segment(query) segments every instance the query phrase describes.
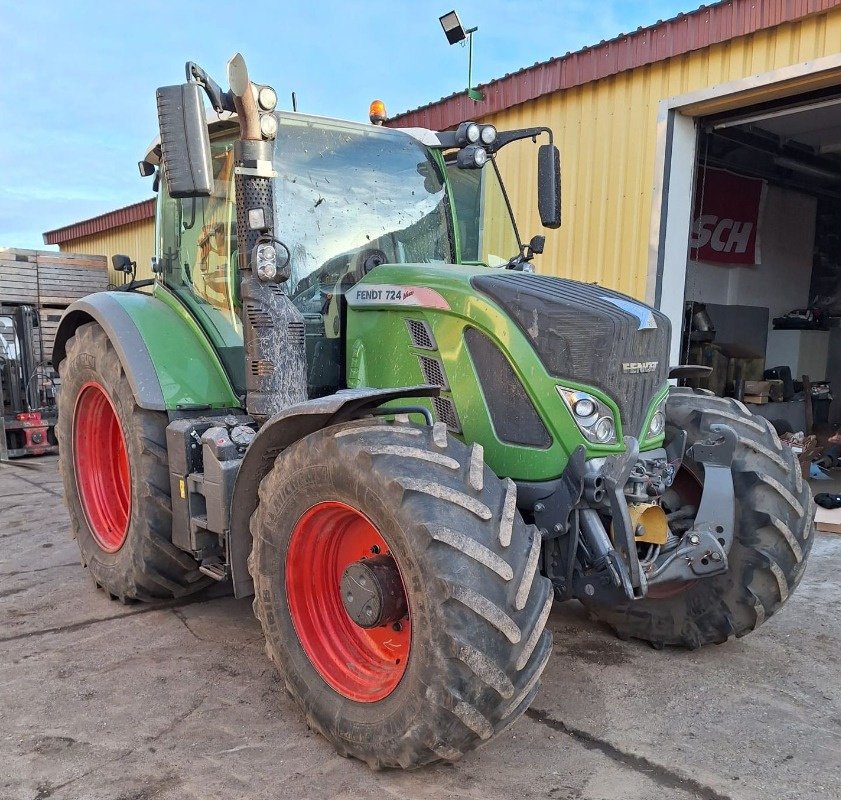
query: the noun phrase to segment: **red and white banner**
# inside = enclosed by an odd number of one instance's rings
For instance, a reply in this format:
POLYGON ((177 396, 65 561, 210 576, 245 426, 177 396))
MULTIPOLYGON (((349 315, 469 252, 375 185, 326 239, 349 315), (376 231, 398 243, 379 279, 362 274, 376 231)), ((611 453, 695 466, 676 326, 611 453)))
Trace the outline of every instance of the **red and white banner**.
POLYGON ((690 233, 690 256, 692 260, 738 265, 756 265, 760 263, 760 254, 758 226, 765 192, 765 180, 748 178, 720 169, 700 168, 697 181, 692 229, 690 233))

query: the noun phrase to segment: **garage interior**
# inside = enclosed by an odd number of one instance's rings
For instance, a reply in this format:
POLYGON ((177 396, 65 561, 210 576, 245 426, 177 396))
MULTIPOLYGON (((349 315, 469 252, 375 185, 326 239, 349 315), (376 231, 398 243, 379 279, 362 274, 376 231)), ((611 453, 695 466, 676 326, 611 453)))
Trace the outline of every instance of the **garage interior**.
MULTIPOLYGON (((710 374, 687 382, 748 403, 750 410, 769 419, 781 435, 817 433, 826 451, 829 438, 841 422, 841 88, 699 120, 694 204, 685 289, 685 310, 681 346, 682 362, 710 367, 710 374), (839 399, 833 401, 833 386, 839 399)), ((814 449, 818 442, 806 440, 803 450, 814 449)), ((831 451, 824 466, 835 466, 831 451)))

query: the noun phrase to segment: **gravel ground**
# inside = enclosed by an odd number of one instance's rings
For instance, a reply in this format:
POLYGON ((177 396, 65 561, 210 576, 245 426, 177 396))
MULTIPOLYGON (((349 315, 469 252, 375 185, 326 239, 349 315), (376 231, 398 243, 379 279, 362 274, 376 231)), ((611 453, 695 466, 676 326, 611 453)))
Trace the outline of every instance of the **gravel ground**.
POLYGON ((750 637, 693 652, 656 651, 640 643, 622 642, 587 619, 578 603, 557 606, 550 620, 556 647, 532 710, 506 733, 454 766, 439 766, 412 772, 371 772, 365 765, 337 757, 328 743, 309 731, 266 658, 249 602, 225 596, 155 606, 114 604, 92 586, 70 537, 54 457, 0 465, 0 799, 184 800, 188 798, 436 798, 583 798, 590 800, 841 798, 841 683, 838 666, 841 638, 837 577, 841 567, 841 535, 819 534, 802 585, 783 611, 750 637))

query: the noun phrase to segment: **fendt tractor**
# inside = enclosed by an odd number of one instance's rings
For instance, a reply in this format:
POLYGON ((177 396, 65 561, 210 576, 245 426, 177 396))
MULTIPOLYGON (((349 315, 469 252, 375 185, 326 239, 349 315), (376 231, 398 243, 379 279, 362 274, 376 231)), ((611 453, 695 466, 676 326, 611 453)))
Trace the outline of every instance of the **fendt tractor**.
MULTIPOLYGON (((252 596, 270 656, 309 724, 341 752, 377 767, 412 767, 458 757, 507 728, 531 704, 550 656, 552 602, 576 599, 621 637, 692 648, 747 634, 778 610, 797 586, 812 543, 813 504, 795 459, 767 423, 736 401, 669 384, 670 322, 661 312, 604 287, 534 273, 532 264, 545 239, 520 242, 496 155, 514 143, 536 149, 538 211, 544 227, 560 226, 560 157, 548 127, 503 131, 468 120, 453 130, 397 129, 277 111, 273 88, 251 82, 241 55, 229 61, 226 91, 193 62, 187 63, 187 83, 157 89, 160 136, 139 165, 158 190, 155 277, 79 300, 63 316, 53 354, 61 376, 58 433, 66 501, 83 562, 98 587, 121 602, 180 598, 226 580, 237 597, 252 596)), ((130 269, 131 259, 117 256, 115 266, 130 269)))

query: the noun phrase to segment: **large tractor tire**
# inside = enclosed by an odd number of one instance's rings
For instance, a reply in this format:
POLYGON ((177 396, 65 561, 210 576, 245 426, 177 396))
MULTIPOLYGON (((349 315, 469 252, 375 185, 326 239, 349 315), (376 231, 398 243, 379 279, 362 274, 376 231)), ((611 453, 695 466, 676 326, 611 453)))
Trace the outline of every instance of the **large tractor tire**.
POLYGON ((82 564, 88 568, 96 585, 121 602, 180 597, 205 587, 210 581, 198 571, 198 562, 171 543, 171 504, 165 433, 167 414, 139 408, 117 354, 101 326, 92 322, 81 326, 67 344, 66 357, 59 366, 61 385, 58 401, 59 464, 72 533, 80 549, 82 564))
MULTIPOLYGON (((700 424, 727 424, 737 433, 738 441, 732 466, 736 503, 736 525, 726 573, 681 584, 651 588, 646 599, 611 606, 599 605, 585 596, 580 598, 593 617, 607 623, 622 638, 639 638, 658 646, 670 645, 694 648, 710 643, 722 643, 733 635, 740 637, 754 630, 783 606, 800 581, 814 538, 814 507, 809 486, 802 477, 798 463, 789 448, 782 446, 775 431, 765 419, 751 414, 742 403, 686 388, 675 388, 669 396, 666 413, 668 427, 687 431, 687 448, 705 437, 700 424)), ((687 458, 674 486, 695 484, 699 490, 703 480, 703 467, 687 458)))
POLYGON ((515 508, 516 490, 513 482, 499 480, 483 462, 481 445, 468 446, 448 438, 444 424, 428 427, 364 420, 335 426, 308 436, 282 453, 260 486, 259 505, 252 518, 253 550, 249 563, 255 584, 255 610, 266 636, 268 654, 278 667, 292 696, 303 709, 310 727, 328 739, 342 755, 359 758, 373 767, 416 767, 439 760, 453 761, 510 725, 530 704, 551 651, 551 633, 544 630, 553 600, 550 582, 539 573, 541 539, 536 527, 526 525, 515 508), (382 624, 360 625, 372 608, 363 604, 375 581, 388 615, 372 614, 382 624))

